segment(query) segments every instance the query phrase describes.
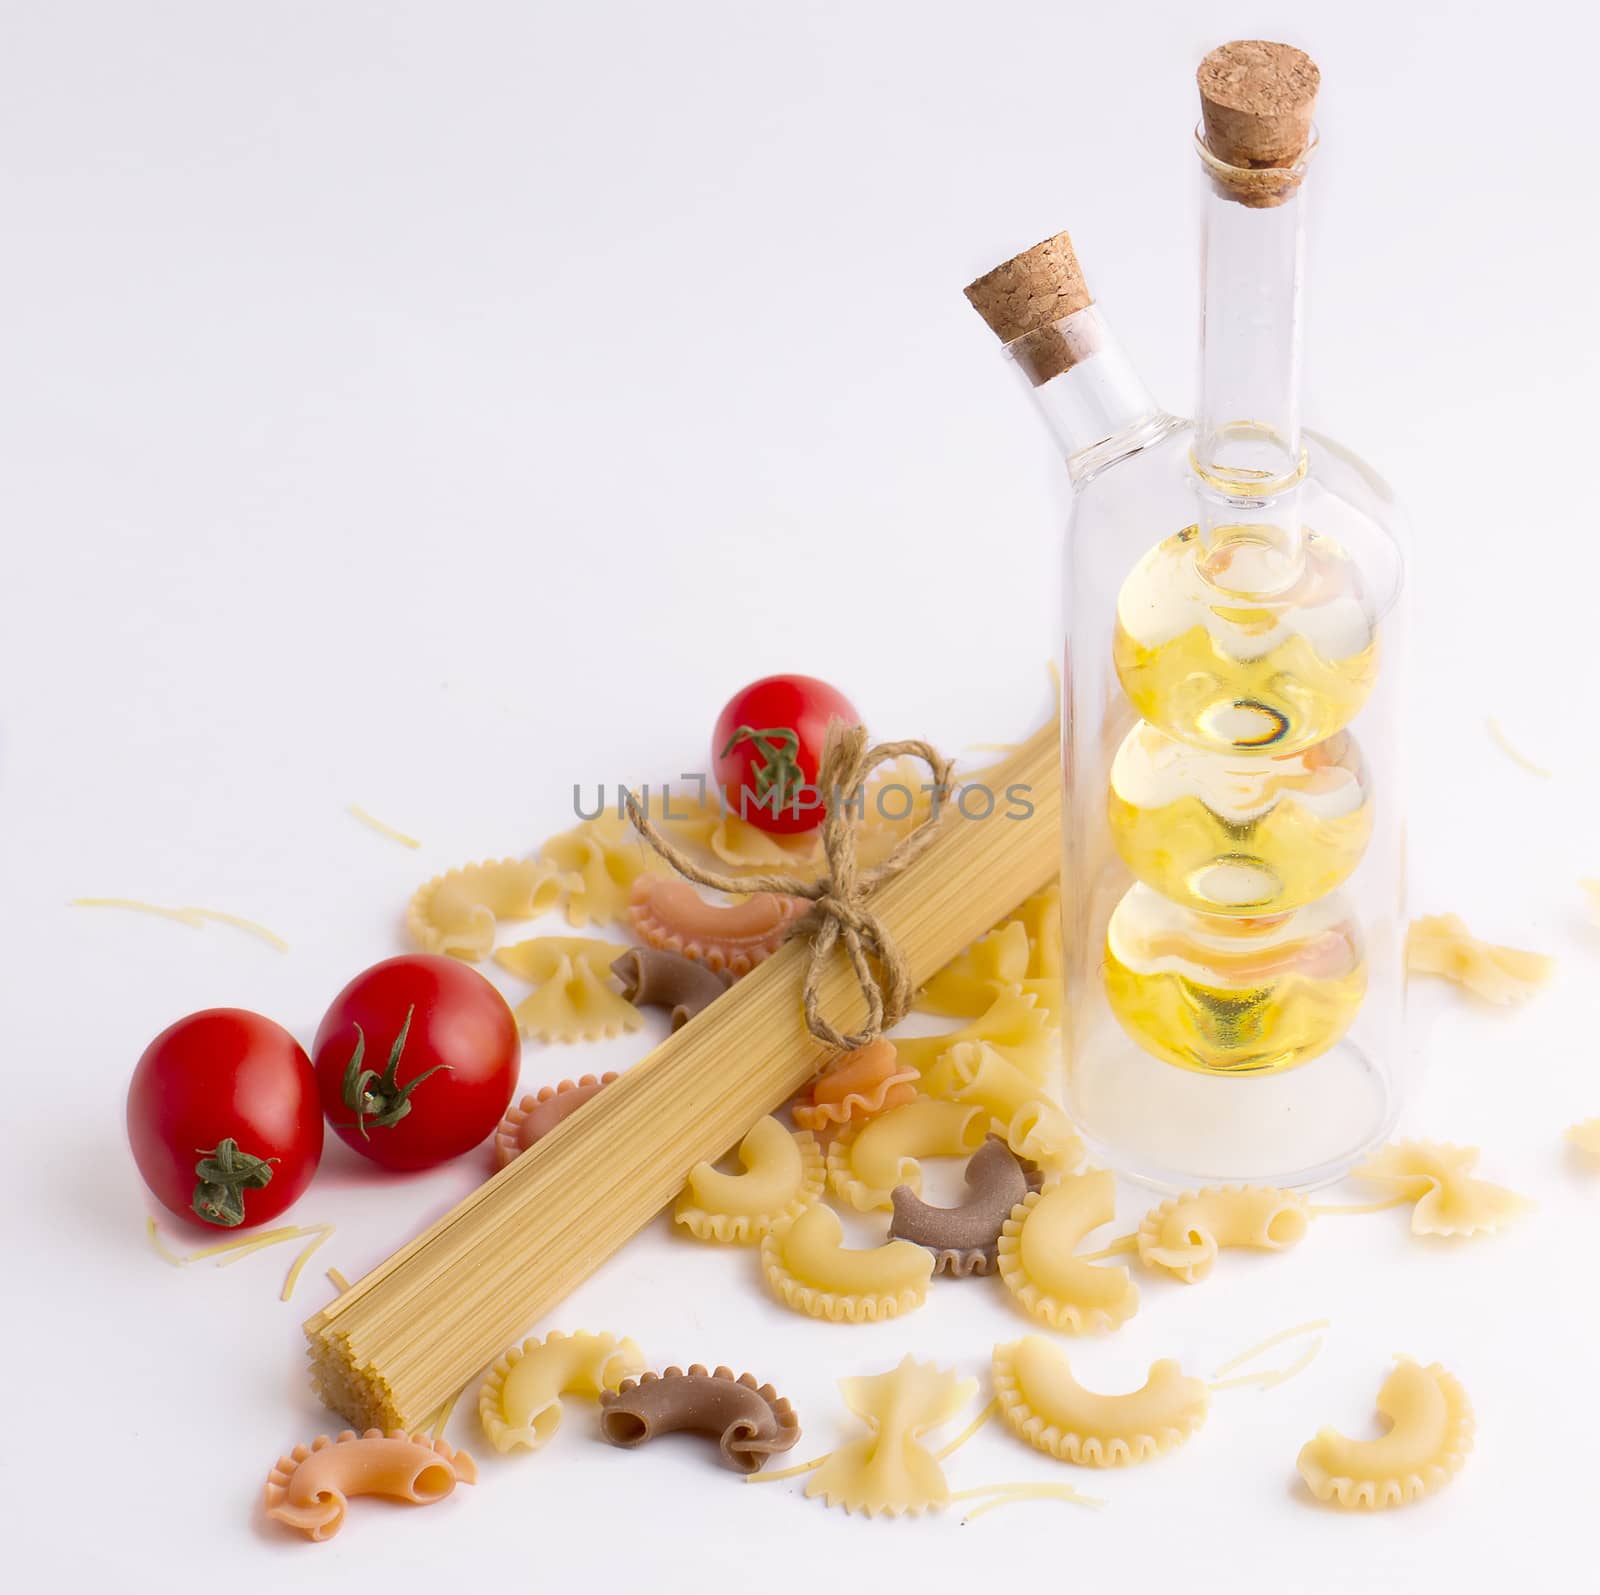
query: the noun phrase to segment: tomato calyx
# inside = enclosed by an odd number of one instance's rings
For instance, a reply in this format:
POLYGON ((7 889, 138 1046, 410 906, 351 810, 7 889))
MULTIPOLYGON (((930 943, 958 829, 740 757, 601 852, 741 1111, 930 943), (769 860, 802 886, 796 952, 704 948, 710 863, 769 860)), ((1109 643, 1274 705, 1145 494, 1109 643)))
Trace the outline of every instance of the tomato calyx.
POLYGON ((197 1181, 191 1204, 194 1212, 203 1221, 224 1227, 236 1227, 245 1219, 243 1192, 248 1189, 262 1189, 271 1182, 274 1158, 262 1159, 241 1151, 233 1138, 223 1138, 214 1149, 200 1152, 200 1159, 195 1166, 197 1181))
POLYGON ((355 1023, 358 1040, 347 1065, 342 1084, 342 1101, 356 1116, 354 1127, 360 1130, 363 1139, 370 1139, 369 1128, 391 1127, 412 1110, 411 1093, 429 1076, 451 1065, 441 1063, 428 1068, 401 1087, 397 1081, 397 1071, 414 1013, 413 1005, 408 1008, 404 1022, 390 1052, 384 1072, 362 1068, 365 1050, 365 1036, 361 1026, 355 1023))
POLYGON ((775 815, 793 800, 797 808, 799 795, 807 784, 797 758, 800 742, 797 731, 789 727, 771 727, 758 730, 741 724, 718 756, 725 758, 736 748, 748 742, 755 749, 751 773, 758 807, 769 807, 775 815))

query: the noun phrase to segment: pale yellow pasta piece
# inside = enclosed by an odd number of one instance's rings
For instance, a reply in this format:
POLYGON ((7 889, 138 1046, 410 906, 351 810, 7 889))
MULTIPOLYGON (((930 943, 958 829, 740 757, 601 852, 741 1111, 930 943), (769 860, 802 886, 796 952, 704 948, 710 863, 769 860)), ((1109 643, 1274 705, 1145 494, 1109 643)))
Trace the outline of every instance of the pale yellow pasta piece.
POLYGON ((577 877, 566 877, 547 863, 533 859, 505 859, 469 864, 436 877, 418 889, 408 905, 407 926, 415 942, 427 952, 448 954, 469 962, 479 960, 493 945, 497 922, 529 919, 552 908, 563 893, 577 885, 577 877))
POLYGON ((1354 1171, 1355 1176, 1388 1186, 1396 1195, 1415 1202, 1410 1225, 1418 1235, 1463 1236, 1494 1231, 1522 1214, 1531 1204, 1527 1198, 1502 1186, 1471 1176, 1480 1155, 1478 1149, 1423 1141, 1406 1141, 1385 1146, 1354 1171))
POLYGON ((956 957, 925 986, 913 1006, 919 1011, 945 1016, 971 1018, 982 1015, 1002 990, 1019 987, 1027 975, 1031 949, 1025 925, 1014 920, 990 932, 956 957))
POLYGON ((553 1438, 562 1421, 561 1396, 574 1394, 597 1398, 604 1391, 616 1390, 625 1378, 643 1373, 645 1365, 641 1351, 631 1339, 581 1331, 569 1335, 554 1331, 541 1339, 531 1338, 508 1350, 493 1366, 479 1390, 478 1411, 485 1434, 497 1451, 505 1454, 519 1448, 539 1450, 553 1438))
POLYGON ((1391 1425, 1381 1439, 1354 1441, 1326 1427, 1300 1451, 1297 1467, 1316 1500, 1346 1508, 1376 1510, 1411 1503, 1443 1486, 1459 1471, 1474 1442, 1475 1418, 1461 1383, 1437 1363, 1425 1367, 1403 1356, 1378 1393, 1377 1410, 1391 1425))
POLYGON ((1069 1175, 1038 1193, 1031 1193, 1004 1224, 997 1248, 999 1270, 1004 1281, 1026 1312, 1055 1328, 1072 1334, 1113 1330, 1134 1314, 1138 1304, 1138 1290, 1125 1267, 1087 1263, 1073 1254, 1087 1233, 1115 1218, 1115 1182, 1108 1170, 1069 1175))
POLYGON ((545 1041, 568 1042, 612 1037, 640 1029, 644 1019, 638 1009, 620 995, 611 982, 611 963, 622 951, 616 944, 598 939, 543 936, 496 951, 495 962, 536 986, 534 993, 515 1006, 514 1013, 523 1034, 545 1041))
POLYGON ((807 1498, 822 1497, 826 1504, 871 1515, 916 1514, 948 1504, 951 1493, 937 1457, 918 1442, 925 1433, 953 1419, 976 1393, 976 1381, 907 1356, 893 1371, 839 1381, 847 1407, 868 1426, 867 1436, 837 1449, 826 1458, 806 1487, 807 1498))
POLYGON ((922 1085, 931 1095, 982 1107, 990 1116, 993 1126, 1017 1155, 1044 1168, 1062 1171, 1078 1168, 1085 1155, 1084 1146, 1064 1112, 1039 1085, 985 1042, 968 1042, 953 1047, 927 1072, 922 1085))
POLYGON ((993 1348, 993 1380, 1002 1419, 1016 1435, 1034 1448, 1068 1462, 1099 1468, 1137 1464, 1180 1445, 1203 1424, 1209 1407, 1209 1389, 1203 1381, 1184 1374, 1176 1360, 1162 1359, 1151 1365, 1146 1382, 1136 1391, 1113 1396, 1087 1390, 1074 1379, 1065 1351, 1041 1336, 1033 1335, 993 1348))
POLYGON ((1410 924, 1407 940, 1407 968, 1414 973, 1436 975, 1452 981, 1486 1002, 1501 1006, 1524 1002, 1549 980, 1555 968, 1555 959, 1533 952, 1486 943, 1473 936, 1460 916, 1447 914, 1421 917, 1410 924))
POLYGON ((1295 1192, 1266 1187, 1211 1187, 1183 1194, 1154 1207, 1144 1218, 1137 1235, 1138 1256, 1146 1266, 1164 1269, 1187 1284, 1197 1283, 1208 1275, 1221 1248, 1287 1249, 1303 1239, 1312 1220, 1306 1200, 1295 1192))
POLYGON ((819 1202, 770 1232, 761 1243, 761 1264, 768 1283, 787 1305, 810 1316, 845 1322, 875 1321, 894 1317, 922 1305, 935 1264, 933 1253, 911 1242, 895 1240, 874 1248, 855 1250, 843 1248, 843 1229, 838 1214, 819 1202))
POLYGON ((966 1156, 982 1145, 988 1133, 987 1115, 980 1107, 922 1097, 848 1128, 831 1145, 827 1160, 828 1182, 835 1193, 856 1210, 891 1209, 893 1189, 903 1185, 920 1194, 921 1172, 918 1158, 930 1156, 966 1156))
POLYGON ((821 1194, 825 1179, 824 1158, 815 1137, 805 1130, 792 1132, 770 1115, 758 1121, 741 1141, 737 1155, 744 1171, 737 1174, 723 1172, 708 1161, 695 1165, 675 1206, 674 1219, 701 1240, 734 1243, 757 1242, 783 1220, 797 1216, 821 1194))
POLYGON ((1061 981, 1064 973, 1062 911, 1059 881, 1026 900, 1005 924, 1022 923, 1029 937, 1030 957, 1027 978, 1061 981))
POLYGON ((648 870, 666 874, 669 867, 633 830, 629 822, 608 811, 546 841, 539 850, 539 859, 564 883, 558 900, 573 927, 611 923, 625 916, 633 883, 648 870))
POLYGON ((897 1054, 903 1064, 926 1074, 949 1049, 966 1042, 986 1042, 1033 1080, 1042 1082, 1057 1055, 1057 1037, 1049 1009, 1039 1003, 1036 995, 1020 990, 1000 992, 982 1015, 957 1030, 926 1037, 894 1037, 897 1054))
POLYGON ((1565 1134, 1568 1141, 1576 1147, 1585 1157, 1600 1164, 1600 1118, 1592 1118, 1567 1128, 1565 1134))

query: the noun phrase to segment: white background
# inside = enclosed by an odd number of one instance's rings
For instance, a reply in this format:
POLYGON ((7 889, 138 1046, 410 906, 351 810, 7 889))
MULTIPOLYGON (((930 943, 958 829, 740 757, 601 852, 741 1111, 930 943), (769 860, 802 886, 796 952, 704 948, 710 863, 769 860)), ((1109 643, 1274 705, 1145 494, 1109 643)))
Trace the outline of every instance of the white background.
MULTIPOLYGON (((0 10, 0 503, 7 541, 0 661, 7 1440, 2 1448, 8 1566, 68 1588, 574 1588, 965 1589, 981 1578, 1099 1589, 1477 1589, 1592 1559, 1594 1234, 1600 1187, 1563 1149, 1562 1127, 1600 1109, 1593 1045, 1599 946, 1574 880, 1600 870, 1592 703, 1600 558, 1589 486, 1596 331, 1592 18, 1571 6, 1085 4, 612 4, 11 1, 0 10), (1323 1221, 1292 1255, 1229 1259, 1198 1289, 1145 1278, 1143 1310, 1117 1337, 1073 1348, 1087 1384, 1126 1389, 1161 1354, 1200 1372, 1277 1328, 1326 1313, 1336 1326, 1314 1369, 1270 1395, 1219 1395, 1208 1427, 1176 1457, 1110 1476, 1064 1469, 991 1429, 950 1462, 953 1485, 1069 1477, 1109 1506, 1019 1505, 976 1522, 847 1520, 781 1484, 747 1489, 690 1440, 630 1454, 600 1446, 581 1404, 550 1451, 483 1463, 483 1483, 424 1514, 364 1502, 335 1542, 313 1547, 260 1521, 256 1494, 275 1456, 329 1424, 302 1377, 299 1319, 328 1297, 321 1264, 360 1274, 475 1183, 477 1158, 420 1179, 381 1182, 335 1141, 296 1217, 339 1224, 291 1306, 275 1300, 287 1254, 174 1273, 152 1256, 121 1124, 124 1083, 145 1041, 184 1011, 224 1003, 259 1008, 309 1040, 325 1002, 359 968, 402 947, 401 911, 416 883, 465 859, 522 852, 567 822, 573 781, 656 779, 701 766, 714 712, 741 681, 781 667, 827 674, 883 733, 962 746, 1021 735, 1047 710, 1063 473, 960 287, 1004 256, 1070 226, 1094 291, 1154 390, 1176 409, 1191 404, 1196 270, 1193 66, 1211 44, 1256 33, 1308 47, 1325 71, 1313 220, 1308 419, 1373 458, 1409 501, 1417 534, 1412 827, 1417 909, 1462 911, 1486 935, 1561 955, 1556 988, 1511 1016, 1429 988, 1416 1005, 1414 1133, 1485 1146, 1483 1171, 1539 1198, 1538 1213, 1504 1237, 1453 1248, 1411 1240, 1402 1214, 1323 1221), (1476 1401, 1480 1445, 1459 1481, 1433 1502, 1369 1520, 1318 1511, 1295 1488, 1294 1454, 1323 1422, 1362 1434, 1390 1355, 1443 1360, 1476 1401), (287 956, 233 931, 67 908, 74 895, 125 895, 251 914, 291 940, 287 956), (1555 772, 1541 783, 1489 743, 1487 713, 1555 772), (355 801, 424 839, 411 854, 347 818, 355 801)), ((601 1271, 549 1325, 631 1332, 654 1360, 747 1365, 795 1398, 809 1456, 850 1433, 832 1382, 918 1353, 981 1374, 992 1343, 1027 1329, 993 1282, 940 1286, 915 1317, 867 1328, 815 1324, 764 1301, 747 1254, 682 1242, 659 1224, 601 1271)), ((524 1087, 640 1056, 651 1036, 584 1051, 527 1048, 524 1087)), ((485 1454, 465 1405, 450 1436, 485 1454)), ((1125 1190, 1122 1228, 1149 1202, 1125 1190)))

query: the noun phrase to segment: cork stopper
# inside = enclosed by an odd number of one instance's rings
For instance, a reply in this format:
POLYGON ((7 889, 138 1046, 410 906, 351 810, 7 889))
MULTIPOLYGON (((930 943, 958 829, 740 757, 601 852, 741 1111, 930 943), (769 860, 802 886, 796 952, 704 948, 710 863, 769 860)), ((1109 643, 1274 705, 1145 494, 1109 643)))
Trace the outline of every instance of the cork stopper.
POLYGON ((965 287, 965 295, 1035 386, 1041 385, 1093 353, 1092 339, 1058 325, 1064 318, 1093 304, 1068 233, 1061 232, 1000 265, 965 287))
POLYGON ((1292 171, 1313 142, 1312 119, 1320 82, 1320 70, 1305 53, 1286 44, 1247 39, 1224 44, 1205 56, 1197 72, 1206 147, 1213 177, 1223 191, 1249 205, 1279 205, 1299 187, 1300 174, 1292 171))

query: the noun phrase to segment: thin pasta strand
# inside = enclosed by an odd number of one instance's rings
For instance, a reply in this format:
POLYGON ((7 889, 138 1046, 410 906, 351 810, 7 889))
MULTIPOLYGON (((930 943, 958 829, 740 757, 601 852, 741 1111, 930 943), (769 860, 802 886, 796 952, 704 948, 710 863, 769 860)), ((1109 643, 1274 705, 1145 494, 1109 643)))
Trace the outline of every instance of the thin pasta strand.
POLYGON ((1513 762, 1528 772, 1542 779, 1548 780, 1553 779, 1552 771, 1537 763, 1517 749, 1511 742, 1495 717, 1491 715, 1487 719, 1487 727, 1491 738, 1505 755, 1513 762))
POLYGON ((1138 1233, 1131 1233, 1115 1239, 1099 1250, 1084 1254, 1076 1254, 1075 1260, 1082 1262, 1093 1262, 1132 1252, 1138 1248, 1138 1233))
POLYGON ((415 850, 422 846, 420 840, 384 822, 359 805, 352 803, 347 806, 347 812, 365 826, 407 848, 415 850))
POLYGON ((810 1461, 787 1467, 781 1470, 760 1472, 744 1475, 743 1482, 748 1483, 774 1482, 795 1478, 814 1470, 829 1460, 833 1453, 827 1452, 810 1461))
POLYGON ((350 1282, 337 1267, 329 1267, 325 1272, 328 1279, 341 1294, 350 1289, 350 1282))
POLYGON ((331 1223, 315 1227, 318 1232, 315 1237, 299 1254, 292 1265, 285 1280, 280 1296, 280 1300, 286 1302, 290 1300, 303 1270, 310 1258, 334 1233, 334 1227, 331 1223))
POLYGON ((1365 1203, 1351 1204, 1310 1204, 1306 1210, 1314 1216, 1344 1216, 1376 1213, 1413 1202, 1416 1198, 1406 1193, 1365 1203))
POLYGON ((217 1267, 229 1266, 260 1250, 268 1248, 290 1239, 298 1239, 312 1232, 293 1226, 289 1226, 277 1230, 265 1232, 255 1238, 245 1238, 232 1244, 207 1249, 202 1253, 192 1254, 191 1260, 197 1260, 201 1257, 226 1252, 230 1255, 218 1256, 217 1267))
POLYGON ((174 1267, 183 1267, 189 1259, 169 1249, 160 1234, 155 1217, 147 1214, 146 1229, 147 1235, 157 1254, 174 1267))
POLYGON ((1018 1482, 976 1488, 952 1493, 950 1501, 972 1500, 992 1496, 996 1498, 963 1514, 965 1520, 970 1521, 1000 1507, 1029 1501, 1052 1500, 1098 1508, 1107 1505, 1106 1499, 1085 1495, 1066 1483, 1018 1482))
POLYGON ((463 1386, 443 1404, 431 1428, 431 1438, 436 1444, 442 1438, 449 1420, 466 1387, 463 1386))
POLYGON ((971 1439, 999 1411, 999 1400, 995 1397, 978 1414, 973 1421, 942 1449, 935 1453, 935 1460, 943 1461, 971 1439))
POLYGON ((1322 1318, 1308 1321, 1281 1331, 1252 1346, 1216 1368, 1212 1376, 1213 1380, 1219 1379, 1277 1346, 1316 1331, 1331 1329, 1331 1320, 1322 1318))
POLYGON ((204 919, 227 925, 239 929, 264 941, 280 952, 287 952, 291 949, 288 941, 257 921, 231 913, 192 906, 184 911, 204 919))
POLYGON ((179 922, 194 928, 201 928, 203 923, 192 910, 171 908, 141 900, 113 897, 81 897, 70 900, 69 906, 118 909, 138 912, 179 922))

